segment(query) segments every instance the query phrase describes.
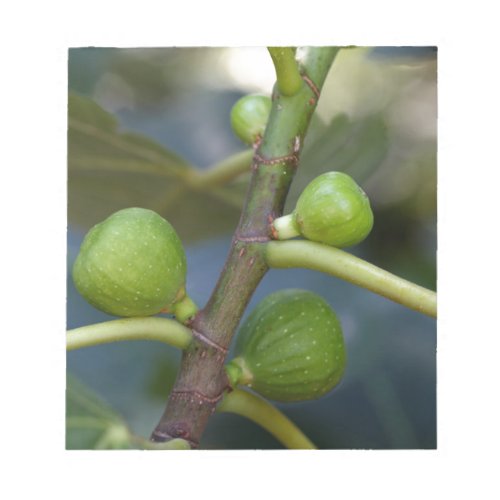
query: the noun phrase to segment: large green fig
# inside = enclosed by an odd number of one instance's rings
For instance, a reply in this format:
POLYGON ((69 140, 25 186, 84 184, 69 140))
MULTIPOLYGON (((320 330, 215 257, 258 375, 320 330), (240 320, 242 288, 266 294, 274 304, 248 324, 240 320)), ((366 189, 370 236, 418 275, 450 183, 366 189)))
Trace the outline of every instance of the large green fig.
POLYGON ((367 237, 373 226, 373 215, 368 198, 364 192, 350 176, 341 172, 328 172, 317 177, 304 189, 297 202, 296 207, 292 214, 276 219, 273 225, 278 239, 284 239, 299 235, 299 234, 312 241, 323 243, 340 248, 357 244, 367 237))
POLYGON ((97 308, 109 314, 128 317, 153 315, 168 308, 173 304, 185 298, 186 258, 180 239, 171 225, 163 218, 151 210, 140 208, 128 208, 117 212, 92 228, 85 237, 73 268, 73 279, 76 287, 83 297, 97 308))
POLYGON ((319 398, 327 393, 338 384, 343 374, 346 362, 346 356, 341 326, 334 312, 325 300, 312 292, 296 289, 287 289, 271 294, 261 301, 251 313, 240 329, 237 344, 238 357, 231 361, 226 368, 230 379, 234 384, 241 383, 249 385, 257 392, 270 399, 285 402, 301 401, 319 398))
POLYGON ((254 144, 258 138, 262 136, 265 130, 272 106, 272 102, 269 96, 257 94, 252 94, 240 98, 234 105, 231 111, 231 125, 236 135, 246 144, 254 144))

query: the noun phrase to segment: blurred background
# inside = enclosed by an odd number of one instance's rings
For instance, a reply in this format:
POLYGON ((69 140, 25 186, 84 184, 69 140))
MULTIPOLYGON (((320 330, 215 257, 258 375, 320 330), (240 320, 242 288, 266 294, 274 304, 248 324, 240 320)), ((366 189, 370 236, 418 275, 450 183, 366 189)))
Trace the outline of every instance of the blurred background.
MULTIPOLYGON (((229 121, 230 108, 240 96, 253 92, 270 94, 276 76, 266 48, 253 48, 164 48, 152 49, 74 48, 69 51, 68 185, 68 279, 67 320, 69 329, 113 318, 90 307, 77 293, 71 281, 71 268, 86 230, 120 208, 140 206, 156 210, 173 224, 184 243, 188 262, 187 291, 201 307, 205 304, 223 266, 250 176, 245 174, 227 184, 195 192, 182 180, 190 169, 205 169, 246 148, 232 133, 229 121)), ((316 175, 333 169, 347 172, 365 189, 371 201, 376 223, 368 239, 349 251, 398 275, 429 288, 436 288, 437 50, 433 47, 360 47, 341 50, 327 79, 305 143, 300 166, 287 201, 288 212, 303 188, 316 175)), ((436 321, 332 277, 305 270, 271 270, 259 286, 247 311, 266 295, 284 287, 299 287, 319 293, 335 308, 342 323, 347 346, 348 364, 344 380, 332 393, 314 402, 278 405, 321 449, 408 449, 436 447, 436 321)), ((172 347, 144 342, 130 342, 99 346, 68 353, 67 448, 106 447, 124 429, 147 438, 162 414, 181 356, 172 347)), ((282 447, 273 437, 253 423, 235 415, 214 414, 204 435, 200 447, 211 449, 273 449, 282 447)))

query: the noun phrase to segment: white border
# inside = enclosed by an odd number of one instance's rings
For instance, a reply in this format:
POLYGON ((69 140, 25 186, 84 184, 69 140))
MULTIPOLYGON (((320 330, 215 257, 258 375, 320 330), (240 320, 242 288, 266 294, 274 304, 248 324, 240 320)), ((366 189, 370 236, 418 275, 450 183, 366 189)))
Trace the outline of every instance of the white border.
POLYGON ((220 498, 229 493, 244 498, 275 495, 302 498, 331 497, 439 498, 457 493, 490 499, 499 490, 493 458, 488 455, 499 446, 498 371, 498 271, 499 239, 497 177, 498 168, 498 91, 496 17, 488 2, 478 1, 466 8, 445 2, 349 2, 348 6, 324 2, 220 2, 114 1, 58 2, 12 2, 2 16, 9 31, 2 33, 3 150, 8 152, 2 166, 2 256, 5 298, 4 316, 9 322, 3 330, 2 382, 4 479, 2 487, 16 492, 15 497, 64 494, 73 498, 129 498, 203 494, 220 498), (219 452, 181 453, 65 452, 63 440, 64 334, 66 165, 66 76, 67 48, 78 46, 224 46, 273 45, 280 44, 439 45, 439 216, 438 451, 392 452, 219 452))

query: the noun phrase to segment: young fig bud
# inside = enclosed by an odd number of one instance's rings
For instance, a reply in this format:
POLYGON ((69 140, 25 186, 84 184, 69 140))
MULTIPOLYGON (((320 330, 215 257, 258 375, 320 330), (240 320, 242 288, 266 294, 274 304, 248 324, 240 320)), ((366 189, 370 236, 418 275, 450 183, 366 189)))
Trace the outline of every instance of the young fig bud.
POLYGON ((73 278, 76 288, 87 301, 97 308, 109 314, 128 317, 153 315, 169 308, 175 303, 185 301, 186 259, 181 241, 172 226, 163 218, 151 210, 140 208, 127 208, 117 212, 92 228, 85 237, 73 267, 73 278))
POLYGON ((257 94, 252 94, 240 98, 234 105, 231 111, 231 125, 236 135, 245 143, 251 145, 255 143, 264 133, 271 109, 272 105, 272 101, 268 96, 257 94))
POLYGON ((225 367, 232 385, 247 384, 263 396, 276 401, 287 402, 310 400, 323 396, 339 383, 345 369, 346 357, 343 337, 340 323, 331 307, 319 296, 309 291, 294 289, 287 289, 269 295, 258 304, 241 327, 237 342, 237 357, 225 367))
POLYGON ((292 214, 276 219, 273 224, 273 229, 279 240, 301 235, 312 241, 323 243, 340 248, 354 245, 366 238, 373 226, 373 215, 368 197, 364 192, 350 176, 341 172, 328 172, 317 177, 304 189, 297 202, 296 207, 292 214))

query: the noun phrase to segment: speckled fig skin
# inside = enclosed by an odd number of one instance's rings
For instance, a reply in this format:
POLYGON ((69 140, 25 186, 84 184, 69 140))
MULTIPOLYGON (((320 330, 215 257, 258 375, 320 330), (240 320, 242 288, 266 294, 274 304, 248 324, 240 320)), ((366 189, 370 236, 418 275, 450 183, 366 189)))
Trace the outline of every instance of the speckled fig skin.
POLYGON ((85 237, 78 256, 73 267, 73 278, 76 288, 86 300, 97 308, 109 314, 128 317, 153 315, 158 313, 184 295, 186 274, 186 260, 181 241, 170 224, 158 214, 150 210, 141 208, 128 208, 117 212, 92 228, 85 237))
POLYGON ((258 137, 263 135, 270 113, 272 105, 270 97, 258 94, 252 94, 243 97, 235 103, 231 111, 231 125, 236 135, 246 144, 254 144, 258 137))
POLYGON ((257 305, 244 323, 239 333, 237 344, 237 352, 243 360, 244 366, 251 374, 250 386, 257 392, 270 399, 283 402, 305 401, 318 398, 326 394, 339 383, 345 369, 346 357, 344 342, 340 323, 331 307, 320 297, 312 292, 296 289, 287 289, 269 295, 257 305))
POLYGON ((295 223, 302 235, 309 240, 326 244, 340 248, 354 245, 362 241, 369 233, 373 226, 373 215, 368 197, 352 178, 346 174, 339 172, 328 172, 314 179, 304 190, 298 200, 294 213, 295 223))

